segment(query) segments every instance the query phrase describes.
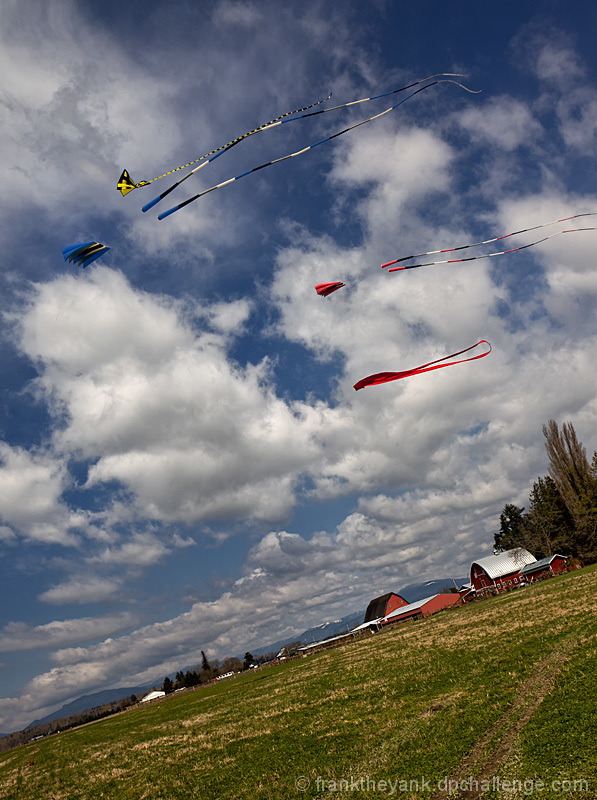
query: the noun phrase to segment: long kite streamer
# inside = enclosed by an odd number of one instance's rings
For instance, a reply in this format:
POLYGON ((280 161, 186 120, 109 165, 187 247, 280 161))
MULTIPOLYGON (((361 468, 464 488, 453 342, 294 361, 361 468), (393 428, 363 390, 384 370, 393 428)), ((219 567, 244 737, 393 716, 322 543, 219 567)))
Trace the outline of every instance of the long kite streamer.
MULTIPOLYGON (((342 109, 354 105, 367 102, 404 91, 428 80, 439 77, 465 77, 456 73, 441 73, 415 82, 407 86, 378 95, 349 102, 332 107, 305 114, 300 113, 323 103, 325 100, 321 100, 311 105, 293 112, 289 112, 255 129, 185 165, 160 176, 163 177, 207 158, 208 160, 188 173, 162 193, 142 207, 143 212, 147 211, 170 193, 188 178, 226 152, 239 142, 251 135, 281 125, 325 113, 342 109), (291 114, 301 114, 298 116, 292 117, 291 114)), ((154 180, 137 184, 133 184, 125 169, 117 186, 125 194, 137 186, 146 185, 154 180)), ((326 100, 332 97, 331 92, 326 100)))
POLYGON ((354 390, 358 390, 367 386, 380 384, 393 381, 450 366, 486 357, 492 350, 490 343, 485 340, 480 340, 479 342, 463 350, 409 370, 398 372, 384 372, 371 375, 359 381, 354 386, 354 390), (482 344, 486 344, 489 349, 487 351, 475 356, 446 363, 442 363, 472 350, 482 344))
MULTIPOLYGON (((472 90, 456 81, 448 79, 442 79, 426 84, 392 106, 377 114, 295 152, 263 164, 229 179, 201 192, 157 216, 160 220, 183 208, 203 196, 213 191, 243 178, 262 169, 300 155, 361 126, 377 119, 394 110, 412 97, 430 87, 440 83, 452 83, 471 93, 478 93, 478 91, 472 90)), ((150 208, 175 187, 171 188, 150 203, 143 207, 144 212, 150 208)), ((338 106, 333 109, 325 109, 319 112, 312 113, 323 113, 374 98, 366 98, 360 101, 353 101, 342 106, 338 106)), ((290 122, 303 117, 289 119, 282 122, 290 122)), ((393 94, 404 89, 400 89, 386 94, 393 94)), ((419 81, 412 86, 424 81, 419 81)))
MULTIPOLYGON (((325 102, 333 95, 329 94, 327 98, 315 102, 308 106, 295 110, 289 111, 255 129, 249 131, 244 134, 188 163, 167 172, 148 181, 143 180, 135 184, 125 168, 122 173, 118 182, 117 188, 121 193, 124 196, 134 189, 148 185, 162 178, 193 165, 217 153, 221 155, 243 140, 259 132, 278 125, 285 117, 305 111, 325 102)), ((171 191, 189 176, 210 162, 207 162, 194 170, 173 186, 163 195, 156 199, 156 202, 171 191)))
MULTIPOLYGON (((395 264, 417 258, 433 255, 459 251, 492 243, 523 233, 528 232, 581 217, 596 216, 597 212, 587 212, 524 229, 477 243, 473 243, 457 247, 415 254, 397 259, 381 265, 382 268, 390 267, 395 264)), ((476 260, 513 253, 536 245, 562 234, 583 231, 596 230, 595 226, 582 228, 563 230, 536 241, 512 249, 471 257, 456 259, 440 260, 419 264, 406 265, 399 267, 394 267, 388 270, 390 272, 442 264, 476 260)))

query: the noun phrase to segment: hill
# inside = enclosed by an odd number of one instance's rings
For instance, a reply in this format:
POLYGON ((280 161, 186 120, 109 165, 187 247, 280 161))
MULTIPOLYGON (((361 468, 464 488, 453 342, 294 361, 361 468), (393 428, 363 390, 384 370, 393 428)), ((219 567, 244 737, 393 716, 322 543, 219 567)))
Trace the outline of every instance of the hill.
POLYGON ((50 714, 45 717, 34 721, 28 725, 26 729, 31 728, 46 722, 50 722, 74 714, 81 712, 134 695, 142 695, 146 693, 150 687, 123 687, 119 688, 100 691, 89 695, 82 696, 64 705, 58 710, 50 714))
POLYGON ((217 800, 274 800, 303 796, 312 800, 357 791, 362 798, 391 796, 425 800, 446 800, 449 791, 472 800, 502 800, 537 795, 548 800, 594 800, 597 789, 597 753, 594 746, 594 721, 597 715, 597 567, 592 567, 362 638, 338 648, 285 664, 261 668, 224 682, 40 740, 32 767, 33 744, 0 755, 0 796, 5 800, 37 800, 41 797, 124 800, 157 800, 161 798, 217 800))
POLYGON ((452 591, 454 589, 469 581, 469 577, 463 578, 454 578, 450 577, 407 585, 396 592, 410 603, 413 603, 435 594, 452 591))

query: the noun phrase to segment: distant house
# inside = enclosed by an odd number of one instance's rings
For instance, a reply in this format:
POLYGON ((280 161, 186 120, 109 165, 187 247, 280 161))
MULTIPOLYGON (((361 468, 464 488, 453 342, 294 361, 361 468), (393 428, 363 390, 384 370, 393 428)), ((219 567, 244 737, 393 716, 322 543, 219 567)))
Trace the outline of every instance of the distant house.
POLYGON ((536 563, 537 559, 533 555, 523 548, 517 548, 482 558, 472 563, 470 573, 470 581, 477 595, 492 593, 498 593, 518 586, 525 583, 522 577, 522 570, 529 565, 536 563))
POLYGON ((153 691, 148 694, 139 701, 144 703, 159 698, 164 697, 166 693, 163 691, 153 691))
POLYGON ((530 582, 547 577, 552 577, 563 572, 567 571, 567 559, 564 555, 555 554, 551 556, 526 565, 521 572, 522 578, 530 582))
POLYGON ((406 600, 396 593, 391 592, 371 600, 367 608, 363 624, 379 620, 398 608, 409 605, 406 600))
POLYGON ((467 602, 474 598, 475 594, 474 588, 471 583, 466 583, 461 585, 458 589, 458 593, 461 598, 463 602, 467 602))
POLYGON ((437 594, 396 609, 385 616, 381 621, 381 627, 404 622, 411 620, 422 619, 449 607, 457 605, 461 603, 461 599, 459 593, 455 593, 437 594))

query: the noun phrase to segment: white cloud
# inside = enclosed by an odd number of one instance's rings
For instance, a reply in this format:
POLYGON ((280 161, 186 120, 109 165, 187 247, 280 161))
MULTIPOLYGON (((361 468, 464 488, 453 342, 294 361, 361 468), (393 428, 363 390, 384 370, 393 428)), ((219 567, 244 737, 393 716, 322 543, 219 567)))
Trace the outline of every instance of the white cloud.
POLYGON ((75 545, 77 540, 73 534, 69 533, 70 517, 68 510, 60 499, 70 480, 64 463, 48 454, 28 452, 22 448, 10 446, 0 441, 0 518, 29 538, 42 542, 66 545, 75 545))
POLYGON ((39 365, 41 374, 36 384, 58 420, 64 417, 65 425, 55 433, 55 446, 61 452, 97 459, 89 471, 88 488, 116 479, 135 495, 139 513, 150 519, 192 521, 207 517, 234 516, 277 519, 293 505, 293 482, 317 452, 300 405, 291 407, 273 394, 268 361, 242 369, 227 362, 226 345, 228 332, 242 323, 248 313, 247 303, 232 302, 230 311, 220 302, 209 316, 224 334, 194 332, 180 305, 161 297, 134 290, 119 272, 99 267, 78 278, 64 277, 36 287, 20 321, 20 343, 24 352, 39 365))
MULTIPOLYGON (((45 209, 51 209, 58 203, 79 218, 80 212, 89 209, 104 186, 106 174, 114 173, 116 182, 118 163, 129 165, 142 153, 150 166, 179 142, 179 134, 167 107, 175 88, 161 77, 144 73, 99 25, 91 28, 83 23, 77 3, 60 2, 47 6, 29 7, 29 15, 22 15, 16 3, 4 4, 2 15, 2 54, 0 63, 4 92, 2 127, 4 157, 0 166, 0 180, 16 204, 35 198, 45 209), (101 69, 86 56, 90 52, 102 52, 101 69), (43 37, 32 31, 44 31, 43 37)), ((117 198, 110 193, 109 203, 116 208, 117 198)))
POLYGON ((0 525, 0 541, 8 542, 12 542, 16 541, 16 537, 13 531, 9 527, 4 525, 0 525))
POLYGON ((216 25, 236 25, 246 28, 252 28, 260 22, 263 16, 262 12, 253 3, 245 2, 232 2, 232 0, 224 0, 216 4, 213 15, 213 20, 216 25))
POLYGON ((95 603, 113 599, 118 595, 122 585, 122 580, 115 578, 102 578, 94 576, 74 577, 63 583, 54 586, 38 595, 38 600, 54 605, 58 605, 74 603, 79 604, 95 603))
POLYGON ((521 146, 531 147, 542 134, 543 128, 527 106, 520 101, 510 97, 498 96, 463 111, 457 117, 459 124, 469 131, 472 137, 496 145, 506 151, 512 151, 521 146))
POLYGON ((147 566, 158 562, 171 551, 153 534, 149 532, 133 534, 129 540, 117 547, 109 547, 99 554, 88 559, 90 563, 117 564, 128 564, 142 566, 147 566))
POLYGON ((8 623, 0 632, 0 652, 16 652, 25 650, 42 649, 61 647, 72 643, 93 640, 130 628, 137 622, 137 618, 132 614, 125 612, 102 617, 88 617, 66 620, 58 620, 36 626, 32 626, 19 622, 8 623))

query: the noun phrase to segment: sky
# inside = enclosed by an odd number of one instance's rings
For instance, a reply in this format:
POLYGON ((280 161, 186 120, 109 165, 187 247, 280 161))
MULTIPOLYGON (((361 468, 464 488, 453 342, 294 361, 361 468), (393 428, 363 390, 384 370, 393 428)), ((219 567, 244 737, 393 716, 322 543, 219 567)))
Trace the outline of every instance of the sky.
MULTIPOLYGON (((511 255, 387 274, 379 265, 394 258, 481 241, 576 214, 597 212, 597 102, 596 7, 578 0, 530 2, 324 2, 104 0, 5 0, 0 9, 0 203, 0 732, 17 730, 82 695, 113 687, 149 684, 201 660, 239 654, 364 608, 371 598, 413 582, 467 574, 472 560, 490 554, 504 504, 525 505, 534 480, 548 472, 542 424, 571 421, 590 456, 596 448, 597 230, 568 234, 511 255), (122 197, 115 186, 124 167, 136 181, 149 180, 196 158, 277 116, 332 96, 318 109, 391 91, 437 73, 460 73, 473 94, 450 82, 434 85, 382 117, 303 154, 216 190, 161 221, 157 214, 217 183, 319 141, 391 106, 407 92, 272 128, 245 140, 196 174, 146 214, 140 208, 173 182, 172 175, 122 197), (372 372, 404 370, 468 347, 482 338, 494 348, 487 358, 355 392, 352 385, 372 372), (111 251, 84 270, 62 260, 62 247, 91 239, 109 245, 111 251), (347 286, 326 299, 316 296, 315 283, 341 280, 347 286)), ((512 248, 566 228, 558 225, 506 240, 512 248)), ((503 250, 499 242, 472 252, 503 250)))

